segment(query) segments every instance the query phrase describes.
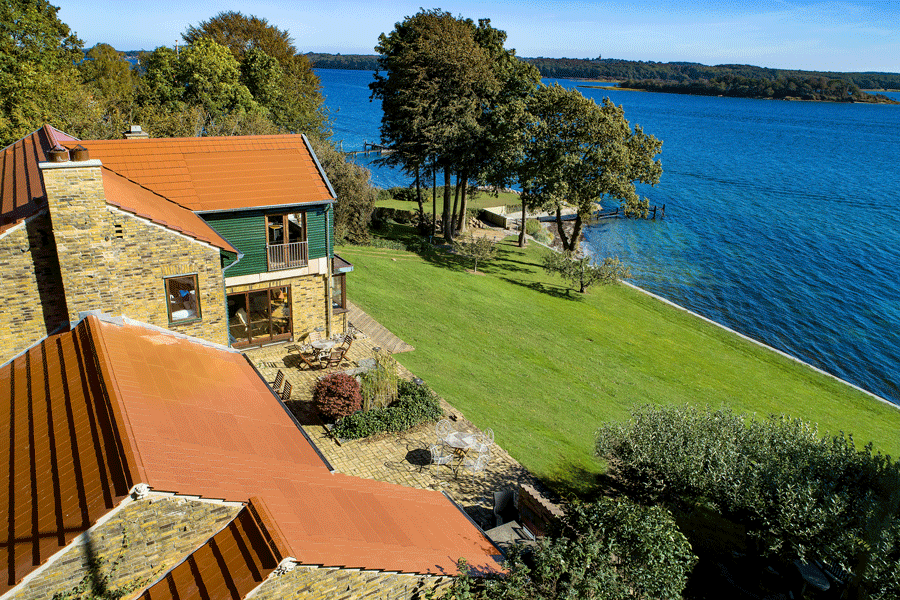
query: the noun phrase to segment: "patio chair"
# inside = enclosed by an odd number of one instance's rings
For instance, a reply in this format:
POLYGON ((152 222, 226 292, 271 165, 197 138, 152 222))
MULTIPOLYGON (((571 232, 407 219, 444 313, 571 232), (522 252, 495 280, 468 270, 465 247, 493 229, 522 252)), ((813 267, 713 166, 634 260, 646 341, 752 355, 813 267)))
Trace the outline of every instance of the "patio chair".
POLYGON ((443 441, 448 435, 454 431, 453 425, 449 420, 445 419, 441 419, 435 426, 435 431, 437 436, 440 441, 443 441))
POLYGON ((275 379, 272 383, 273 389, 279 394, 281 390, 281 387, 284 382, 284 374, 279 368, 275 379))
POLYGON ((435 444, 430 445, 431 460, 431 464, 450 464, 453 457, 452 454, 443 454, 444 449, 441 445, 435 444))
POLYGON ((491 454, 488 448, 484 452, 480 452, 477 457, 467 459, 463 462, 462 467, 471 472, 474 480, 475 474, 484 471, 491 459, 491 454))
POLYGON ((347 353, 350 348, 350 344, 346 346, 340 346, 336 348, 332 349, 330 354, 326 360, 326 368, 329 368, 333 366, 338 366, 344 360, 347 353))
POLYGON ((303 363, 304 363, 308 366, 310 370, 314 370, 318 368, 321 368, 321 364, 316 365, 311 362, 310 358, 316 359, 315 355, 308 357, 304 352, 300 351, 298 355, 303 363))
POLYGON ((491 428, 487 428, 482 432, 478 434, 475 446, 474 447, 479 453, 483 452, 493 445, 494 441, 494 433, 491 428))
POLYGON ((284 384, 284 388, 281 394, 281 398, 284 403, 290 400, 292 392, 292 385, 289 381, 284 384))

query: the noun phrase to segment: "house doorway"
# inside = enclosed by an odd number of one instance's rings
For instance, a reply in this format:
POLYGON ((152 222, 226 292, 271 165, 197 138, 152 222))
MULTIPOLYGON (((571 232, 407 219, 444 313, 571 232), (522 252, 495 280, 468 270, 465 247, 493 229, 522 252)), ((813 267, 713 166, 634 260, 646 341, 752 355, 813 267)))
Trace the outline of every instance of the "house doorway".
POLYGON ((273 287, 273 288, 228 294, 227 299, 229 327, 229 339, 232 346, 238 348, 289 340, 292 338, 292 329, 290 295, 290 287, 273 287))

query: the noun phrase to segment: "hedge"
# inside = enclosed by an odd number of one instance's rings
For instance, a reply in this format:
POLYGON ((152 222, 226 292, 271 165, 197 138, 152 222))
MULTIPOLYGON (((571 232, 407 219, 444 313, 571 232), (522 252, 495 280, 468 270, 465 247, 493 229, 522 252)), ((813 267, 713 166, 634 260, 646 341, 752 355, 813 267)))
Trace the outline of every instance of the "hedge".
POLYGON ((401 432, 427 421, 434 421, 440 418, 442 413, 437 395, 426 384, 418 385, 408 380, 401 380, 398 385, 398 400, 389 406, 366 411, 358 411, 340 420, 332 430, 332 434, 343 439, 358 439, 384 432, 401 432))

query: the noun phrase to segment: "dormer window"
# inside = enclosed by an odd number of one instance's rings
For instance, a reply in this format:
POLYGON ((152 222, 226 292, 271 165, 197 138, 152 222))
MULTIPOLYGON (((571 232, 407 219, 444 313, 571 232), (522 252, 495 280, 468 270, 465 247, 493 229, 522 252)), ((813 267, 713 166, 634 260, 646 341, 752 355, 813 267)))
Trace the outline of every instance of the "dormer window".
POLYGON ((278 215, 270 215, 266 217, 267 241, 267 262, 269 271, 283 269, 303 267, 308 263, 306 214, 301 212, 278 215))

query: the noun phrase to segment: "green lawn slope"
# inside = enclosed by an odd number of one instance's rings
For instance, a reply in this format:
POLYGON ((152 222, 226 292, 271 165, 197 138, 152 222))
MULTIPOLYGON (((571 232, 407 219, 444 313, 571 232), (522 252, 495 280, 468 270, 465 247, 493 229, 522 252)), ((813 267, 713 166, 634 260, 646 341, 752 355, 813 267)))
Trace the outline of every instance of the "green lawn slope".
POLYGON ((485 274, 470 274, 471 265, 443 252, 420 255, 407 252, 361 247, 340 247, 337 251, 356 266, 348 281, 349 298, 416 349, 396 356, 400 362, 423 379, 478 426, 494 428, 498 443, 530 470, 558 489, 587 495, 604 466, 592 456, 595 431, 603 421, 626 419, 630 408, 641 403, 723 406, 762 417, 775 412, 817 422, 821 433, 851 432, 859 445, 872 440, 876 448, 895 457, 900 449, 900 411, 819 373, 626 286, 593 287, 584 295, 567 291, 560 280, 548 277, 539 267, 543 247, 533 243, 520 250, 510 238, 500 244, 497 259, 478 266, 485 274))

